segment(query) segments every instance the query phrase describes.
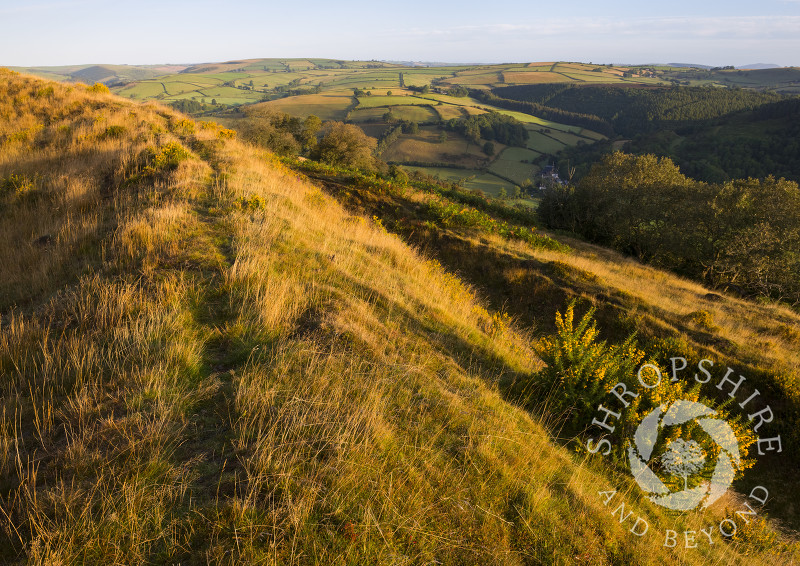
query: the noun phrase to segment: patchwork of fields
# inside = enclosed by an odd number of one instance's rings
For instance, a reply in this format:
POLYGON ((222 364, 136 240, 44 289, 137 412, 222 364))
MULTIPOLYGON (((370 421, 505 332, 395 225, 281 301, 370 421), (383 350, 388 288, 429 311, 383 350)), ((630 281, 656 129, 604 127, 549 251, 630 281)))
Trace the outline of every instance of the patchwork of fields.
POLYGON ((431 67, 411 67, 373 61, 346 61, 323 59, 250 59, 190 66, 172 74, 136 81, 114 89, 118 94, 139 100, 156 99, 168 104, 183 101, 195 101, 213 118, 235 128, 241 113, 230 112, 231 107, 258 104, 301 118, 314 114, 325 120, 351 121, 362 127, 368 135, 379 138, 399 121, 416 123, 421 126, 417 132, 396 134, 384 148, 382 159, 451 180, 461 180, 463 185, 496 195, 503 189, 510 195, 516 186, 534 183, 537 173, 565 147, 605 139, 602 135, 579 127, 558 123, 525 113, 497 108, 466 96, 453 96, 445 93, 467 94, 464 89, 485 89, 506 85, 552 83, 624 83, 657 84, 661 81, 646 70, 563 62, 544 62, 520 64, 431 67), (444 131, 440 123, 482 114, 491 111, 510 116, 525 124, 529 136, 526 147, 508 147, 493 141, 490 155, 484 151, 485 140, 473 144, 455 131, 444 131), (363 91, 363 95, 354 97, 355 90, 363 91))
MULTIPOLYGON (((190 66, 172 74, 136 81, 114 89, 120 95, 136 99, 156 98, 167 102, 189 98, 197 100, 216 98, 219 104, 247 104, 261 100, 280 89, 315 88, 325 91, 339 89, 394 89, 399 91, 404 87, 440 86, 445 88, 458 85, 470 88, 488 88, 495 86, 557 82, 585 82, 657 84, 660 80, 635 74, 624 78, 625 68, 588 65, 577 63, 543 63, 531 65, 521 64, 479 66, 405 67, 390 63, 317 59, 255 59, 190 66)), ((53 74, 52 69, 41 71, 53 74)))

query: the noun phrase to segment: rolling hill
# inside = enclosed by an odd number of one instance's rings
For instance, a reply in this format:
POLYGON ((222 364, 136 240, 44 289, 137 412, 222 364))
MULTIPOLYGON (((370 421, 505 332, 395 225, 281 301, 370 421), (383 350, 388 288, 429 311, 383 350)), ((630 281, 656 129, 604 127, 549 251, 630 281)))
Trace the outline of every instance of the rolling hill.
MULTIPOLYGON (((103 87, 58 84, 1 70, 0 80, 0 238, 0 364, 3 410, 0 414, 0 560, 12 564, 697 564, 791 564, 798 556, 790 538, 760 519, 734 537, 688 549, 663 546, 664 529, 695 532, 704 527, 701 513, 673 515, 650 503, 626 474, 574 452, 557 439, 558 414, 526 408, 516 388, 534 382, 542 365, 527 319, 517 323, 498 309, 502 294, 516 285, 532 312, 557 282, 587 297, 620 290, 615 297, 655 328, 673 316, 676 324, 706 290, 594 247, 559 243, 526 226, 526 215, 485 202, 483 215, 451 209, 460 193, 436 197, 376 178, 322 171, 317 182, 237 139, 234 132, 209 122, 196 122, 158 103, 136 103, 111 95, 103 87), (429 222, 407 232, 369 213, 387 197, 408 199, 390 210, 426 212, 429 222), (649 521, 650 537, 630 533, 634 520, 602 496, 613 485, 649 521), (506 282, 497 294, 477 277, 483 269, 506 282)), ((797 324, 797 313, 720 296, 720 302, 707 305, 731 342, 747 344, 751 333, 797 324)), ((718 524, 742 505, 732 493, 708 512, 718 524)), ((750 346, 779 365, 779 352, 750 346)), ((551 317, 553 302, 536 317, 551 317)))
POLYGON ((109 85, 118 85, 152 78, 163 75, 181 72, 186 68, 182 65, 112 65, 100 64, 98 65, 86 65, 43 67, 11 67, 12 70, 27 73, 49 79, 62 81, 81 82, 91 84, 98 82, 109 85))

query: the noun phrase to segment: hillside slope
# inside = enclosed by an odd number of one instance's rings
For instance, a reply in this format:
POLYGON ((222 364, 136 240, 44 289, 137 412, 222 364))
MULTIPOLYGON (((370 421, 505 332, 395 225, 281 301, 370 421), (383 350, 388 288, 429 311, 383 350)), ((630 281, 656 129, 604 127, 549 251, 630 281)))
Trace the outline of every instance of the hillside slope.
MULTIPOLYGON (((0 561, 35 564, 536 564, 791 563, 776 544, 753 548, 738 540, 690 550, 664 548, 654 539, 634 538, 597 495, 612 479, 551 442, 547 430, 531 415, 501 398, 498 381, 528 377, 539 365, 526 336, 486 310, 464 283, 366 219, 349 213, 321 191, 215 125, 195 123, 160 106, 132 104, 93 88, 70 87, 0 71, 0 369, 3 407, 0 418, 0 561)), ((626 496, 648 510, 655 533, 666 524, 697 528, 699 516, 667 517, 632 491, 626 496)))

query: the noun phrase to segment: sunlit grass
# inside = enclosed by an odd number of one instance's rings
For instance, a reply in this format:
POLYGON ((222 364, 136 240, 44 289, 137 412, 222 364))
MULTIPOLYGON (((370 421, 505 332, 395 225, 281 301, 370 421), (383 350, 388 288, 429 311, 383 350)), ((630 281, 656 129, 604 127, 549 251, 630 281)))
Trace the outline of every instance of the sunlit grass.
MULTIPOLYGON (((77 86, 52 85, 52 93, 37 94, 50 83, 2 73, 0 79, 0 139, 42 123, 47 126, 0 146, 0 179, 23 174, 35 184, 31 191, 3 193, 1 217, 0 422, 0 560, 23 564, 415 564, 638 563, 790 563, 780 544, 743 553, 738 541, 677 554, 635 538, 607 512, 596 492, 619 480, 557 447, 536 417, 505 401, 497 386, 502 379, 529 377, 539 366, 527 335, 510 320, 488 310, 473 289, 372 220, 353 215, 308 182, 214 126, 190 128, 178 114, 158 106, 139 106, 77 86)), ((673 524, 632 491, 625 496, 653 516, 653 526, 673 524)), ((698 525, 701 518, 690 515, 679 524, 698 525)), ((626 277, 609 267, 600 277, 626 277)))

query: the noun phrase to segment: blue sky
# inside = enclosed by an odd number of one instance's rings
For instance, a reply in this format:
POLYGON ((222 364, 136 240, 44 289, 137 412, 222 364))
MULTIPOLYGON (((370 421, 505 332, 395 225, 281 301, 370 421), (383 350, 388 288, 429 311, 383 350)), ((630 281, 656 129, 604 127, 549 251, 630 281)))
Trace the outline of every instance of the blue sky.
POLYGON ((333 58, 467 62, 503 62, 564 60, 603 63, 689 62, 716 65, 763 63, 800 66, 800 0, 763 0, 755 3, 738 0, 675 0, 666 4, 623 1, 554 0, 550 2, 497 0, 448 2, 409 0, 394 2, 291 0, 264 3, 253 0, 141 0, 134 2, 90 0, 0 0, 0 65, 54 65, 92 63, 186 63, 262 57, 329 57, 333 58))

